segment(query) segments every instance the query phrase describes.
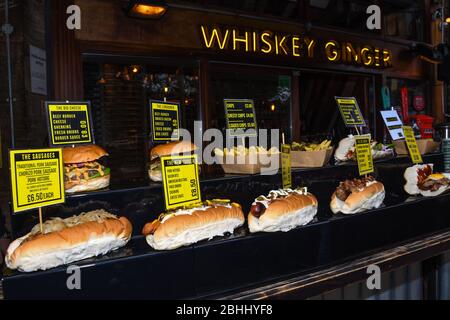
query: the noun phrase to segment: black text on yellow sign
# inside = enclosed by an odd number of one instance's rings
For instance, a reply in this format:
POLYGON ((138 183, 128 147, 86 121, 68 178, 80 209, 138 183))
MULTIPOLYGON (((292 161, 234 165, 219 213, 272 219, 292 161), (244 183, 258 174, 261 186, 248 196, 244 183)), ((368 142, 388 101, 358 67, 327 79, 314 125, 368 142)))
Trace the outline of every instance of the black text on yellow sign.
POLYGON ((18 212, 41 207, 60 203, 64 203, 64 188, 63 171, 62 150, 59 148, 45 149, 15 150, 10 151, 11 176, 13 204, 13 211, 18 212))
POLYGON ((189 155, 187 156, 170 156, 161 158, 163 182, 164 193, 165 197, 165 205, 167 210, 184 207, 188 207, 201 202, 197 155, 189 155))
POLYGON ((360 175, 364 175, 369 174, 374 172, 373 158, 372 154, 371 139, 370 135, 364 135, 360 136, 355 136, 355 143, 357 160, 359 172, 360 175))
POLYGON ((290 145, 283 144, 281 148, 282 152, 281 154, 282 176, 282 180, 283 188, 291 188, 292 186, 291 162, 291 149, 290 145))
POLYGON ((405 138, 406 143, 413 163, 418 164, 423 163, 422 157, 416 141, 414 131, 412 127, 408 126, 403 126, 403 131, 405 138))
POLYGON ((162 142, 166 141, 175 141, 179 140, 179 125, 180 121, 179 116, 180 105, 176 103, 172 103, 160 101, 151 100, 150 103, 151 113, 150 111, 151 117, 152 133, 153 141, 158 141, 162 142))
POLYGON ((87 102, 78 103, 48 102, 46 104, 48 119, 50 142, 50 146, 59 146, 81 144, 89 144, 94 143, 93 139, 90 115, 90 104, 87 102))
POLYGON ((252 129, 256 131, 250 134, 244 134, 247 136, 256 136, 257 126, 253 100, 243 99, 224 99, 225 113, 226 117, 227 127, 230 131, 230 136, 237 136, 242 135, 234 130, 245 130, 252 129))
POLYGON ((337 103, 342 117, 344 122, 347 127, 362 126, 366 126, 365 121, 358 104, 356 98, 352 97, 334 97, 337 103))

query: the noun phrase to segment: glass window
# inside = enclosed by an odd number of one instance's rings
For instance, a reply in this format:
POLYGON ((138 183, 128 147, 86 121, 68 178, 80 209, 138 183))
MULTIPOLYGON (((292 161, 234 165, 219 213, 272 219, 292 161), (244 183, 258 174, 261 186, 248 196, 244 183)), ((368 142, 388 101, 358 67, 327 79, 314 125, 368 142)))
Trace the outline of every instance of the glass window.
POLYGON ((108 161, 113 173, 111 177, 111 186, 118 185, 122 187, 126 185, 134 186, 138 183, 145 183, 147 179, 147 167, 150 129, 149 120, 149 99, 164 100, 180 103, 181 107, 181 119, 180 126, 190 130, 193 135, 193 122, 198 119, 198 69, 197 65, 180 66, 172 65, 163 61, 150 62, 123 58, 112 59, 93 57, 86 57, 84 64, 84 85, 85 99, 91 101, 96 143, 106 149, 109 153, 108 161))
POLYGON ((329 133, 332 133, 334 138, 338 141, 349 133, 342 120, 335 100, 335 96, 340 96, 355 97, 367 123, 373 134, 376 134, 375 127, 375 118, 374 97, 373 78, 369 76, 351 74, 335 73, 313 72, 302 72, 300 78, 300 117, 301 135, 302 139, 321 139, 326 138, 329 133))
POLYGON ((400 108, 402 105, 402 96, 401 94, 402 88, 406 88, 408 95, 408 112, 410 115, 421 114, 430 114, 432 113, 429 94, 429 85, 428 81, 416 80, 404 79, 392 78, 388 78, 387 83, 390 93, 391 106, 400 108))
POLYGON ((210 107, 211 112, 210 127, 225 130, 226 124, 223 99, 252 99, 254 103, 257 120, 258 129, 281 129, 289 140, 290 136, 290 131, 291 125, 290 121, 291 109, 291 77, 288 71, 284 72, 276 69, 265 69, 254 67, 246 67, 231 65, 217 65, 212 68, 210 79, 210 92, 211 96, 210 107))

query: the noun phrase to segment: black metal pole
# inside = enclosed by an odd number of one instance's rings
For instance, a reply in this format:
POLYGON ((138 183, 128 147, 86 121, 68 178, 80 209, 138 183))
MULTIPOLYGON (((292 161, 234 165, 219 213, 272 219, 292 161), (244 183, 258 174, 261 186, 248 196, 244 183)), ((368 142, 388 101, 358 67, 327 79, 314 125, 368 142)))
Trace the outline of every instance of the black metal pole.
POLYGON ((12 69, 11 57, 10 36, 13 31, 13 27, 9 23, 9 1, 5 0, 5 22, 2 27, 2 31, 5 35, 6 49, 7 62, 8 80, 8 99, 10 115, 11 137, 11 148, 15 148, 15 138, 14 121, 13 106, 12 69))

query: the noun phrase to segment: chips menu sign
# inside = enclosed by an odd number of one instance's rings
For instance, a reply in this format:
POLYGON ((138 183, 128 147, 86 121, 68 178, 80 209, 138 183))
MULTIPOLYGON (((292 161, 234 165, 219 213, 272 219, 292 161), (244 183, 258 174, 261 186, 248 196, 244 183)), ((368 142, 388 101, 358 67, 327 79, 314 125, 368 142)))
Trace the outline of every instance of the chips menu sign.
POLYGON ((337 103, 342 117, 344 122, 347 127, 362 126, 366 125, 365 121, 358 104, 356 98, 352 97, 334 97, 337 103))
POLYGON ((189 155, 187 156, 170 156, 161 158, 163 182, 166 209, 169 210, 194 205, 201 202, 199 179, 198 163, 196 155, 189 155))
POLYGON ((282 153, 281 153, 282 175, 282 180, 283 188, 291 188, 292 186, 291 162, 291 149, 290 145, 283 144, 281 147, 282 153))
POLYGON ((11 175, 13 206, 13 211, 18 212, 64 202, 64 189, 63 170, 62 151, 59 147, 49 149, 12 150, 10 150, 11 175))
POLYGON ((46 106, 48 118, 47 124, 48 123, 50 143, 51 146, 59 146, 81 144, 89 144, 94 143, 90 113, 90 102, 46 102, 46 106))
POLYGON ((403 126, 403 131, 408 149, 411 157, 412 162, 416 164, 420 164, 423 163, 422 157, 416 141, 414 131, 412 127, 408 126, 403 126))
POLYGON ((179 129, 180 117, 179 119, 180 111, 180 105, 177 103, 172 103, 160 101, 151 100, 150 105, 151 123, 153 135, 153 141, 163 142, 179 140, 179 129))
POLYGON ((256 119, 253 100, 241 99, 224 99, 224 103, 227 127, 230 131, 230 136, 235 136, 244 135, 234 130, 244 130, 253 129, 255 130, 254 134, 245 134, 245 136, 256 136, 256 132, 257 128, 256 119))
POLYGON ((357 160, 359 172, 360 175, 364 175, 369 174, 374 172, 373 158, 372 155, 371 139, 370 135, 362 135, 360 136, 355 136, 355 144, 357 160))

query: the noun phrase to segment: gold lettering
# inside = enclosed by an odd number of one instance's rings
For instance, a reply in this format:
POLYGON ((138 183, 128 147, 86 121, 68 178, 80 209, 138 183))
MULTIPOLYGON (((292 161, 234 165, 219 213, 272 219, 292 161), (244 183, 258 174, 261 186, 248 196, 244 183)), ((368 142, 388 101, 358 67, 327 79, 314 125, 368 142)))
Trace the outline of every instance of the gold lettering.
POLYGON ((300 41, 300 38, 295 36, 293 37, 292 38, 292 55, 298 57, 300 56, 299 50, 301 47, 302 46, 297 43, 300 41))
POLYGON ((245 51, 248 52, 249 50, 249 35, 247 31, 245 31, 245 36, 244 38, 240 38, 238 34, 236 29, 233 29, 233 50, 237 50, 238 46, 238 43, 241 42, 245 43, 245 51))
POLYGON ((376 48, 374 50, 374 55, 375 65, 376 67, 380 67, 381 66, 380 61, 380 49, 376 48))
POLYGON ((276 46, 276 54, 280 53, 279 52, 279 47, 283 51, 285 55, 288 55, 288 52, 284 42, 286 41, 287 36, 283 36, 279 42, 277 42, 278 38, 279 37, 275 36, 276 46))
POLYGON ((307 46, 307 54, 309 58, 314 58, 314 50, 316 43, 317 42, 313 39, 310 39, 306 37, 305 40, 305 42, 307 46))
POLYGON ((266 49, 262 48, 261 49, 262 52, 267 54, 272 52, 273 48, 272 43, 273 43, 271 39, 270 38, 272 35, 272 33, 267 31, 261 34, 261 38, 262 42, 268 47, 266 49), (270 39, 265 39, 268 38, 270 39))
POLYGON ((356 62, 356 63, 360 63, 360 58, 358 53, 356 52, 351 43, 346 43, 345 46, 346 53, 345 54, 345 61, 349 63, 356 62))
POLYGON ((383 52, 383 58, 384 66, 387 67, 391 67, 392 65, 391 55, 391 51, 386 49, 384 49, 383 52))
POLYGON ((226 46, 228 42, 229 29, 226 29, 225 34, 223 37, 222 34, 221 30, 217 28, 213 28, 211 35, 207 35, 208 31, 208 27, 201 26, 202 33, 204 42, 206 47, 209 48, 213 47, 216 40, 218 44, 220 49, 223 50, 226 46))
POLYGON ((334 62, 339 60, 341 55, 340 51, 339 50, 339 45, 336 41, 332 40, 330 41, 328 41, 325 46, 325 53, 328 60, 334 62))
POLYGON ((370 47, 366 46, 364 46, 361 50, 361 57, 362 61, 365 66, 371 66, 373 63, 373 57, 371 53, 370 52, 370 47))

